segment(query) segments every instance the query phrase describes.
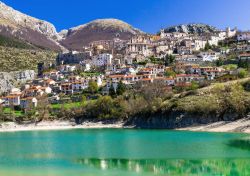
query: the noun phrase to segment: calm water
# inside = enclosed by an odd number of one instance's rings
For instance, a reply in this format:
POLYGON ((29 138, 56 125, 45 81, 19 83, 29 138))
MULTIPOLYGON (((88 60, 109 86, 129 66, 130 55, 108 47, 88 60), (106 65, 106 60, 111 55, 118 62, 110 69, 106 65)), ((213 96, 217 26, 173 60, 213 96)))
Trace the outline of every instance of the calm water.
POLYGON ((101 175, 108 176, 124 176, 179 175, 227 175, 238 176, 250 175, 250 150, 249 143, 243 142, 247 135, 241 134, 215 133, 207 133, 187 132, 156 130, 128 130, 106 129, 98 130, 76 130, 43 132, 45 131, 6 133, 0 133, 0 176, 85 176, 97 176, 101 175))

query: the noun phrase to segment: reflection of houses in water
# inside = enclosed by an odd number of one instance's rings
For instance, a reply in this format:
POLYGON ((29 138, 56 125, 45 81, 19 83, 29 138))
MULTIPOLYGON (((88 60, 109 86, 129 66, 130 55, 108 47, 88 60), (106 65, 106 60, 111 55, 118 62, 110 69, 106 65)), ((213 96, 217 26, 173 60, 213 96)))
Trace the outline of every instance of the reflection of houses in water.
POLYGON ((125 159, 81 159, 76 162, 82 165, 96 168, 102 170, 124 171, 128 171, 132 173, 148 174, 173 175, 222 175, 225 173, 243 173, 242 169, 250 167, 249 160, 247 159, 238 160, 228 159, 227 160, 219 159, 215 160, 211 159, 184 160, 176 159, 144 159, 139 160, 125 159), (246 166, 244 167, 235 167, 237 166, 246 166))

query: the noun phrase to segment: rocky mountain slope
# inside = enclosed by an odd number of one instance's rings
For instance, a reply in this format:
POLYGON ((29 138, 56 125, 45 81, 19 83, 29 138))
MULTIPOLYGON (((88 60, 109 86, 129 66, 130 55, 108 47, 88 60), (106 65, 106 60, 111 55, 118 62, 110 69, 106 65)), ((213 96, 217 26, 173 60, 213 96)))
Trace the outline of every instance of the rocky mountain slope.
POLYGON ((0 34, 9 37, 13 37, 24 40, 35 45, 46 48, 56 50, 61 50, 61 48, 60 44, 56 41, 59 37, 55 28, 51 23, 31 17, 13 9, 0 1, 0 34))
POLYGON ((8 91, 15 87, 17 84, 21 84, 27 82, 25 81, 31 80, 35 78, 36 74, 34 70, 26 70, 24 71, 6 72, 0 72, 0 94, 4 92, 8 91))
POLYGON ((64 30, 59 33, 58 34, 54 25, 50 23, 24 14, 8 6, 0 1, 0 34, 9 37, 13 37, 24 40, 32 44, 47 49, 58 50, 81 50, 84 46, 88 46, 91 42, 99 40, 110 40, 116 37, 123 39, 128 39, 132 36, 142 32, 139 30, 134 28, 130 25, 122 21, 115 19, 104 19, 96 20, 86 24, 66 30, 64 30))
POLYGON ((164 32, 168 33, 175 32, 181 32, 191 34, 195 34, 210 33, 219 31, 220 30, 215 27, 205 24, 184 24, 182 25, 172 26, 165 29, 164 28, 164 32))
POLYGON ((81 50, 84 46, 88 46, 91 42, 101 40, 110 40, 114 38, 118 37, 121 39, 127 40, 132 36, 143 32, 139 30, 124 22, 120 20, 114 19, 99 19, 77 27, 72 28, 68 30, 64 30, 58 34, 62 37, 61 44, 67 48, 73 50, 81 50))

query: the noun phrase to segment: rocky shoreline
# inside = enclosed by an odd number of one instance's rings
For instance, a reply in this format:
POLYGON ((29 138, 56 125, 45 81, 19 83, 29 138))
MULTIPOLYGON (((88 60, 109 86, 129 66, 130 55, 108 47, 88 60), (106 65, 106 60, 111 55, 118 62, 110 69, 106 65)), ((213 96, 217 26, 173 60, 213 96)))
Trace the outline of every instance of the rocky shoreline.
POLYGON ((154 126, 144 126, 144 128, 127 124, 123 122, 102 122, 104 121, 96 122, 82 122, 84 123, 78 125, 74 122, 70 121, 45 121, 35 124, 37 123, 18 124, 14 122, 5 122, 0 124, 0 132, 7 132, 30 131, 42 131, 60 130, 83 129, 92 129, 113 128, 122 129, 122 128, 126 129, 130 128, 135 129, 162 129, 171 130, 192 131, 215 132, 229 132, 246 133, 250 133, 250 118, 243 118, 245 119, 241 119, 234 121, 226 121, 214 122, 206 124, 201 124, 191 125, 186 127, 174 128, 158 128, 154 126))

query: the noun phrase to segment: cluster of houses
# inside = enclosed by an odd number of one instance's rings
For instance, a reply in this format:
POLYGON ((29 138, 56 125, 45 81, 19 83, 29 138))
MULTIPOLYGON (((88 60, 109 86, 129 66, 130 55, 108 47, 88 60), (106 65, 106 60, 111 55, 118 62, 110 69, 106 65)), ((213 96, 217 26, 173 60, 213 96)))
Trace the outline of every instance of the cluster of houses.
MULTIPOLYGON (((18 106, 22 109, 29 109, 35 107, 39 104, 39 98, 44 95, 48 95, 48 99, 50 103, 60 103, 61 94, 68 95, 81 94, 83 90, 88 89, 90 81, 96 82, 97 86, 102 90, 102 94, 108 94, 111 87, 116 91, 119 82, 124 83, 127 87, 132 88, 137 82, 144 83, 162 82, 161 86, 165 86, 170 90, 174 87, 188 87, 194 82, 201 83, 205 81, 212 81, 224 75, 231 74, 221 67, 211 66, 205 63, 211 63, 219 59, 226 51, 203 50, 207 44, 217 46, 219 42, 232 37, 236 37, 238 41, 249 40, 249 33, 240 33, 235 30, 228 29, 227 30, 211 34, 196 35, 177 32, 171 33, 165 33, 163 29, 159 36, 154 36, 145 34, 133 36, 130 40, 126 41, 115 38, 112 40, 92 42, 89 47, 85 47, 83 51, 73 51, 59 54, 54 64, 38 64, 38 75, 36 79, 29 81, 19 89, 13 89, 8 92, 6 96, 0 97, 0 103, 4 106, 8 107, 13 106, 18 106), (174 64, 166 66, 165 64, 155 64, 148 62, 144 64, 137 63, 149 60, 149 57, 154 57, 159 59, 163 59, 168 55, 173 55, 175 58, 174 64), (172 75, 167 75, 168 72, 176 73, 172 75), (83 73, 92 73, 90 74, 81 74, 83 73)), ((239 55, 239 59, 244 60, 250 60, 250 54, 246 53, 239 55)), ((241 45, 238 49, 246 52, 249 46, 247 43, 241 45)))
POLYGON ((15 88, 10 91, 7 96, 0 97, 3 106, 11 107, 18 106, 22 109, 29 109, 35 107, 39 104, 39 97, 43 96, 44 94, 49 95, 49 103, 60 103, 60 94, 66 95, 81 94, 83 90, 88 89, 89 83, 91 81, 95 81, 98 87, 102 88, 102 94, 109 94, 109 89, 113 86, 115 91, 119 82, 123 82, 126 86, 131 87, 139 82, 146 83, 151 83, 155 81, 161 81, 166 87, 181 86, 189 86, 193 81, 197 82, 201 82, 205 80, 212 80, 221 75, 225 74, 225 70, 218 67, 198 67, 200 65, 180 63, 172 67, 167 67, 163 65, 153 64, 148 64, 145 66, 126 66, 118 69, 114 72, 107 71, 103 74, 88 76, 75 75, 71 70, 61 68, 68 68, 68 65, 58 66, 57 69, 46 72, 39 78, 29 81, 19 89, 15 88), (164 74, 169 70, 181 73, 174 76, 166 77, 164 74))

